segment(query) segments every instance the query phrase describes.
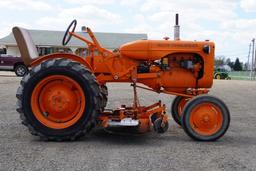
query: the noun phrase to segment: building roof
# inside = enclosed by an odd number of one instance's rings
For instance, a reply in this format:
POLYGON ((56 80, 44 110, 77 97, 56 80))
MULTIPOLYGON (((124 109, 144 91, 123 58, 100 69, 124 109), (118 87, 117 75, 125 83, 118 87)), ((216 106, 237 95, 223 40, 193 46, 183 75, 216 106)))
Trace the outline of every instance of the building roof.
MULTIPOLYGON (((113 49, 117 48, 121 45, 128 42, 143 39, 147 39, 147 34, 140 34, 120 33, 112 33, 94 32, 95 35, 100 44, 105 48, 109 49, 113 49)), ((39 30, 28 30, 34 42, 37 46, 62 46, 62 42, 63 36, 65 32, 63 31, 59 31, 39 30)), ((7 36, 0 39, 0 45, 17 45, 13 35, 12 33, 7 36)), ((84 42, 73 37, 69 43, 68 43, 67 47, 84 47, 86 46, 84 42)), ((87 33, 81 32, 75 32, 89 39, 90 41, 90 39, 87 33)))

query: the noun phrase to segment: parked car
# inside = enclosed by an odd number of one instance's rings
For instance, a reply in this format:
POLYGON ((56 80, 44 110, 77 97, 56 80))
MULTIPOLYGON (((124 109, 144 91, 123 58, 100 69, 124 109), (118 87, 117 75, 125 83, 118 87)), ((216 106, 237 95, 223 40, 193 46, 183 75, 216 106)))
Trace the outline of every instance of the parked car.
POLYGON ((1 54, 0 57, 0 70, 5 71, 14 71, 17 76, 23 76, 27 73, 28 69, 25 65, 22 60, 22 58, 18 57, 10 56, 12 55, 1 54))
POLYGON ((224 69, 219 68, 215 70, 214 71, 214 78, 217 79, 222 79, 231 80, 231 76, 230 78, 228 72, 224 69))

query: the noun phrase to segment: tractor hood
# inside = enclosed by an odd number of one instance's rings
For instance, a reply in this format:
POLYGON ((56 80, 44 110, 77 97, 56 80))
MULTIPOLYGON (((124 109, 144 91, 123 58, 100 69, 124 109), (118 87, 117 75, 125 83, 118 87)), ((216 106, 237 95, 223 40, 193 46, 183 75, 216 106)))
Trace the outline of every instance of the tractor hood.
POLYGON ((176 40, 178 41, 160 40, 137 40, 139 41, 135 41, 127 43, 121 46, 119 50, 122 56, 125 56, 139 60, 156 60, 160 59, 168 54, 181 52, 186 53, 197 53, 204 52, 204 48, 207 47, 209 48, 209 52, 214 49, 214 44, 213 42, 205 41, 200 42, 194 41, 184 41, 176 40))

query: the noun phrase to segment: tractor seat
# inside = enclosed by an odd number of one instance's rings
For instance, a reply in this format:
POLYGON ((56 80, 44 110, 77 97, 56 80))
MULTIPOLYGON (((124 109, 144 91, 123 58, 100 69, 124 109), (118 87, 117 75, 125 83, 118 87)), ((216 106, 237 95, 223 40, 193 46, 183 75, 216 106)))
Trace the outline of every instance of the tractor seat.
POLYGON ((28 31, 28 30, 25 29, 20 27, 13 27, 13 29, 12 30, 17 43, 19 49, 21 54, 21 56, 25 65, 29 66, 31 62, 39 56, 38 53, 37 49, 28 31))

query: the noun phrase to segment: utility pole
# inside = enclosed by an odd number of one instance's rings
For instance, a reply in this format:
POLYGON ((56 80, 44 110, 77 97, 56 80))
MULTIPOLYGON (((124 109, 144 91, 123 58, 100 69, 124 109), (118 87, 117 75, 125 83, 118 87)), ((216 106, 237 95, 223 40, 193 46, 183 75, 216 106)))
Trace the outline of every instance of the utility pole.
MULTIPOLYGON (((253 80, 255 80, 256 76, 256 49, 255 47, 254 57, 254 61, 253 74, 253 80)), ((254 38, 254 40, 255 40, 255 39, 254 38)))
POLYGON ((250 42, 249 47, 248 57, 247 68, 246 68, 248 72, 250 68, 250 59, 249 61, 250 57, 251 48, 251 44, 250 42))
POLYGON ((254 66, 254 54, 255 48, 254 50, 255 44, 255 40, 253 37, 252 42, 252 62, 251 66, 250 77, 252 81, 252 74, 254 66))

